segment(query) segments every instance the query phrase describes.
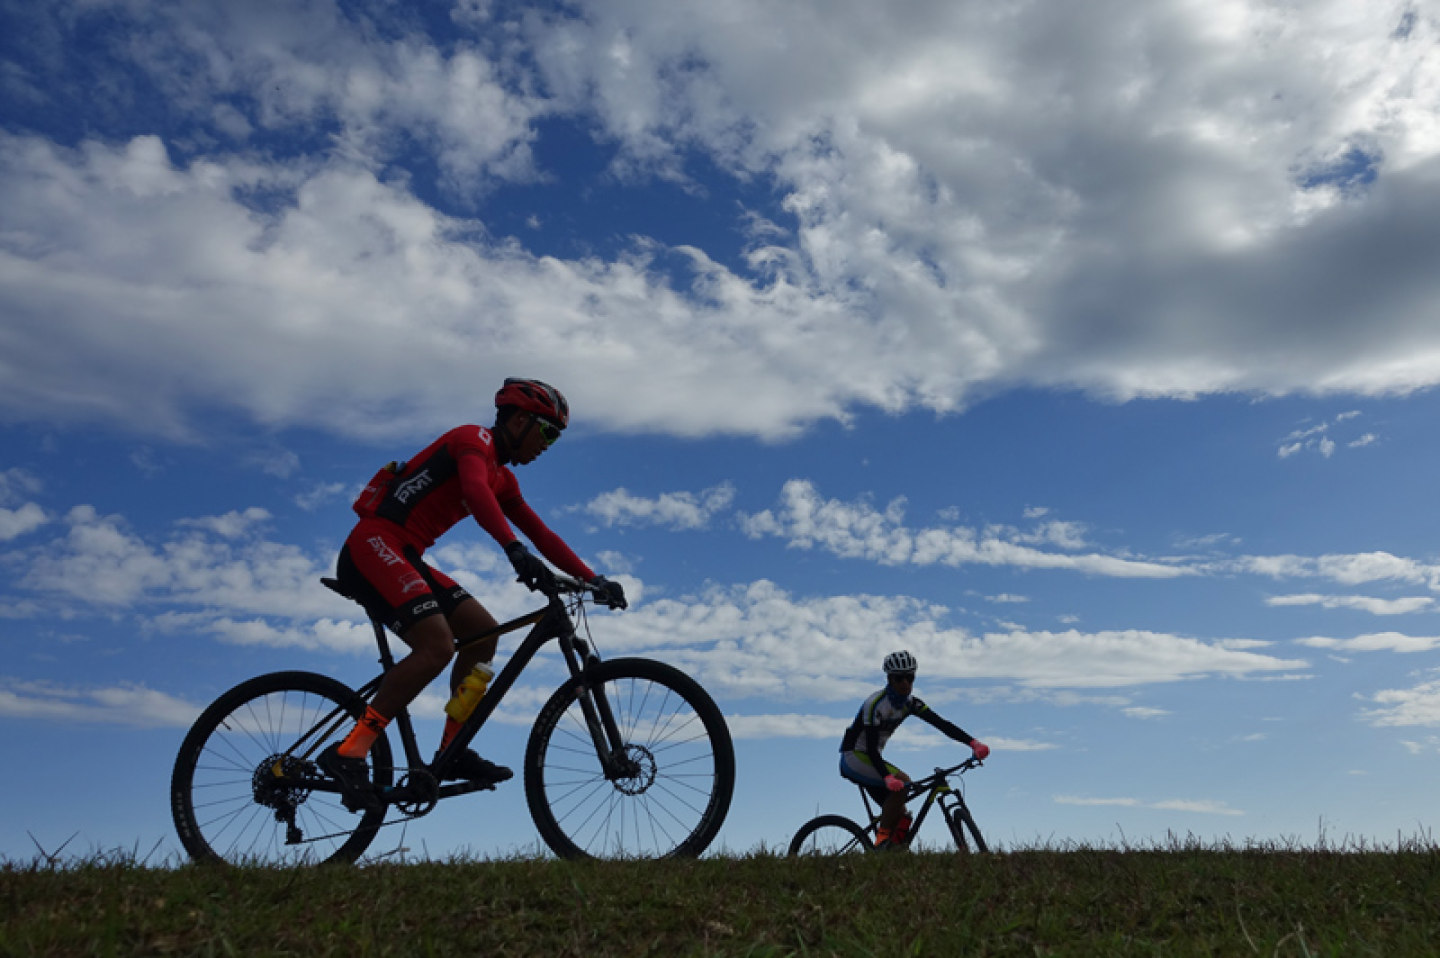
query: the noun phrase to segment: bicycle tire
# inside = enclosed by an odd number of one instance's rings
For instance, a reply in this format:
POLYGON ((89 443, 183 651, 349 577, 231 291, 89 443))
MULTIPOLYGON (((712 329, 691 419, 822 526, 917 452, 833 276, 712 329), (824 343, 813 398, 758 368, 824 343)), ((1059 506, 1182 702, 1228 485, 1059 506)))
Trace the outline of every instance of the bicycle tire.
POLYGON ((524 765, 526 802, 540 835, 553 852, 561 858, 619 858, 638 859, 695 857, 714 840, 728 812, 735 781, 734 747, 722 713, 702 687, 683 672, 654 660, 630 658, 606 661, 588 670, 583 681, 605 696, 639 773, 616 781, 606 780, 577 697, 583 679, 572 678, 553 694, 539 714, 528 741, 524 765))
MULTIPOLYGON (((171 812, 181 843, 194 861, 249 865, 283 866, 354 862, 371 843, 387 812, 384 807, 354 814, 342 806, 339 793, 269 787, 264 773, 279 759, 292 763, 296 773, 320 776, 312 757, 348 732, 354 718, 361 717, 367 704, 356 692, 332 678, 311 672, 287 671, 257 676, 230 689, 205 709, 188 732, 177 755, 171 779, 171 812), (302 754, 288 755, 298 739, 339 706, 350 718, 329 723, 336 726, 328 738, 304 742, 302 754), (286 844, 287 825, 280 816, 288 811, 304 837, 299 844, 286 844)), ((393 773, 390 746, 383 733, 372 746, 369 759, 373 784, 388 787, 393 773)))
POLYGON ((988 853, 988 848, 967 806, 961 804, 946 816, 958 851, 963 853, 971 851, 966 842, 963 830, 968 830, 974 845, 974 850, 979 853, 988 853))
POLYGON ((823 815, 804 823, 792 839, 787 852, 790 857, 811 856, 818 857, 857 853, 864 854, 874 850, 874 845, 869 835, 854 821, 839 815, 823 815))

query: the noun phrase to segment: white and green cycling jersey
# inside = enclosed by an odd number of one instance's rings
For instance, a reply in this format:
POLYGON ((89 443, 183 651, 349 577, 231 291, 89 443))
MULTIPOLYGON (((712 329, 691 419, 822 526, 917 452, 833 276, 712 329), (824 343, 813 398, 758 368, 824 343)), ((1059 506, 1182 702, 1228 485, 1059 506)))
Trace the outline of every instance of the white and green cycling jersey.
POLYGON ((844 734, 839 750, 845 754, 841 767, 852 773, 846 777, 883 779, 884 775, 895 770, 884 761, 882 753, 892 734, 906 718, 913 715, 955 740, 968 745, 974 738, 962 729, 940 716, 915 695, 901 696, 887 686, 867 697, 861 705, 854 720, 844 734))

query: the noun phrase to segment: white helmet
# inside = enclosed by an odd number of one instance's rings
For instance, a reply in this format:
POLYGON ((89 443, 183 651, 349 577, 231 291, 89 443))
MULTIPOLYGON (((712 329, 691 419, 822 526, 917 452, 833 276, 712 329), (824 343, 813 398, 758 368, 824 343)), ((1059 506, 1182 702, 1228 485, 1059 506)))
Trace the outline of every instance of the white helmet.
POLYGON ((886 675, 898 672, 915 672, 917 668, 916 658, 908 651, 902 650, 890 654, 885 657, 883 664, 883 669, 886 675))

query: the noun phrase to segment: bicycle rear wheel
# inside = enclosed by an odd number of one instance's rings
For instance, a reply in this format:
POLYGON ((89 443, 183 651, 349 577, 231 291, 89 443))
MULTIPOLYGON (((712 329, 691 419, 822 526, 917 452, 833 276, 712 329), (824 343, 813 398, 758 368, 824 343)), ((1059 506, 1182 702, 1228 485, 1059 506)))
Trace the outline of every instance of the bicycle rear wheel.
POLYGON ((526 801, 541 837, 556 854, 565 858, 635 858, 692 857, 703 851, 717 835, 730 805, 735 775, 733 744, 722 714, 708 694, 689 676, 664 663, 643 659, 615 659, 594 667, 584 681, 598 701, 603 696, 617 723, 631 767, 624 777, 606 778, 579 698, 583 680, 573 678, 555 693, 540 712, 528 742, 525 759, 526 801))
POLYGON ((846 854, 863 854, 873 850, 874 846, 872 840, 860 826, 851 820, 839 815, 822 815, 806 823, 797 831, 788 848, 788 856, 830 856, 846 854))
MULTIPOLYGON (((316 791, 293 784, 296 780, 325 778, 313 760, 325 747, 343 737, 365 709, 365 701, 347 686, 326 676, 307 672, 280 672, 255 677, 226 692, 201 714, 183 741, 171 777, 172 816, 181 842, 194 860, 243 865, 299 865, 355 861, 371 843, 385 816, 385 807, 354 814, 343 807, 338 792, 316 791)), ((391 750, 384 734, 372 746, 369 759, 373 784, 384 788, 392 781, 391 750)))

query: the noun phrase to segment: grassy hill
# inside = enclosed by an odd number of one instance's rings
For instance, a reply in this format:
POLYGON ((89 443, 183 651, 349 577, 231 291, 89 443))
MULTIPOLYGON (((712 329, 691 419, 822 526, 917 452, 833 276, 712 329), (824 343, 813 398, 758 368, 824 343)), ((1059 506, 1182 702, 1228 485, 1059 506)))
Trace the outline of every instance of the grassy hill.
POLYGON ((766 853, 675 862, 575 863, 539 860, 394 864, 295 871, 146 866, 103 858, 63 866, 42 862, 0 864, 0 952, 3 956, 173 954, 561 956, 648 955, 1420 955, 1440 953, 1440 849, 1420 845, 1387 851, 1177 847, 1163 850, 1019 850, 975 858, 942 853, 874 855, 840 860, 789 860, 766 853))

